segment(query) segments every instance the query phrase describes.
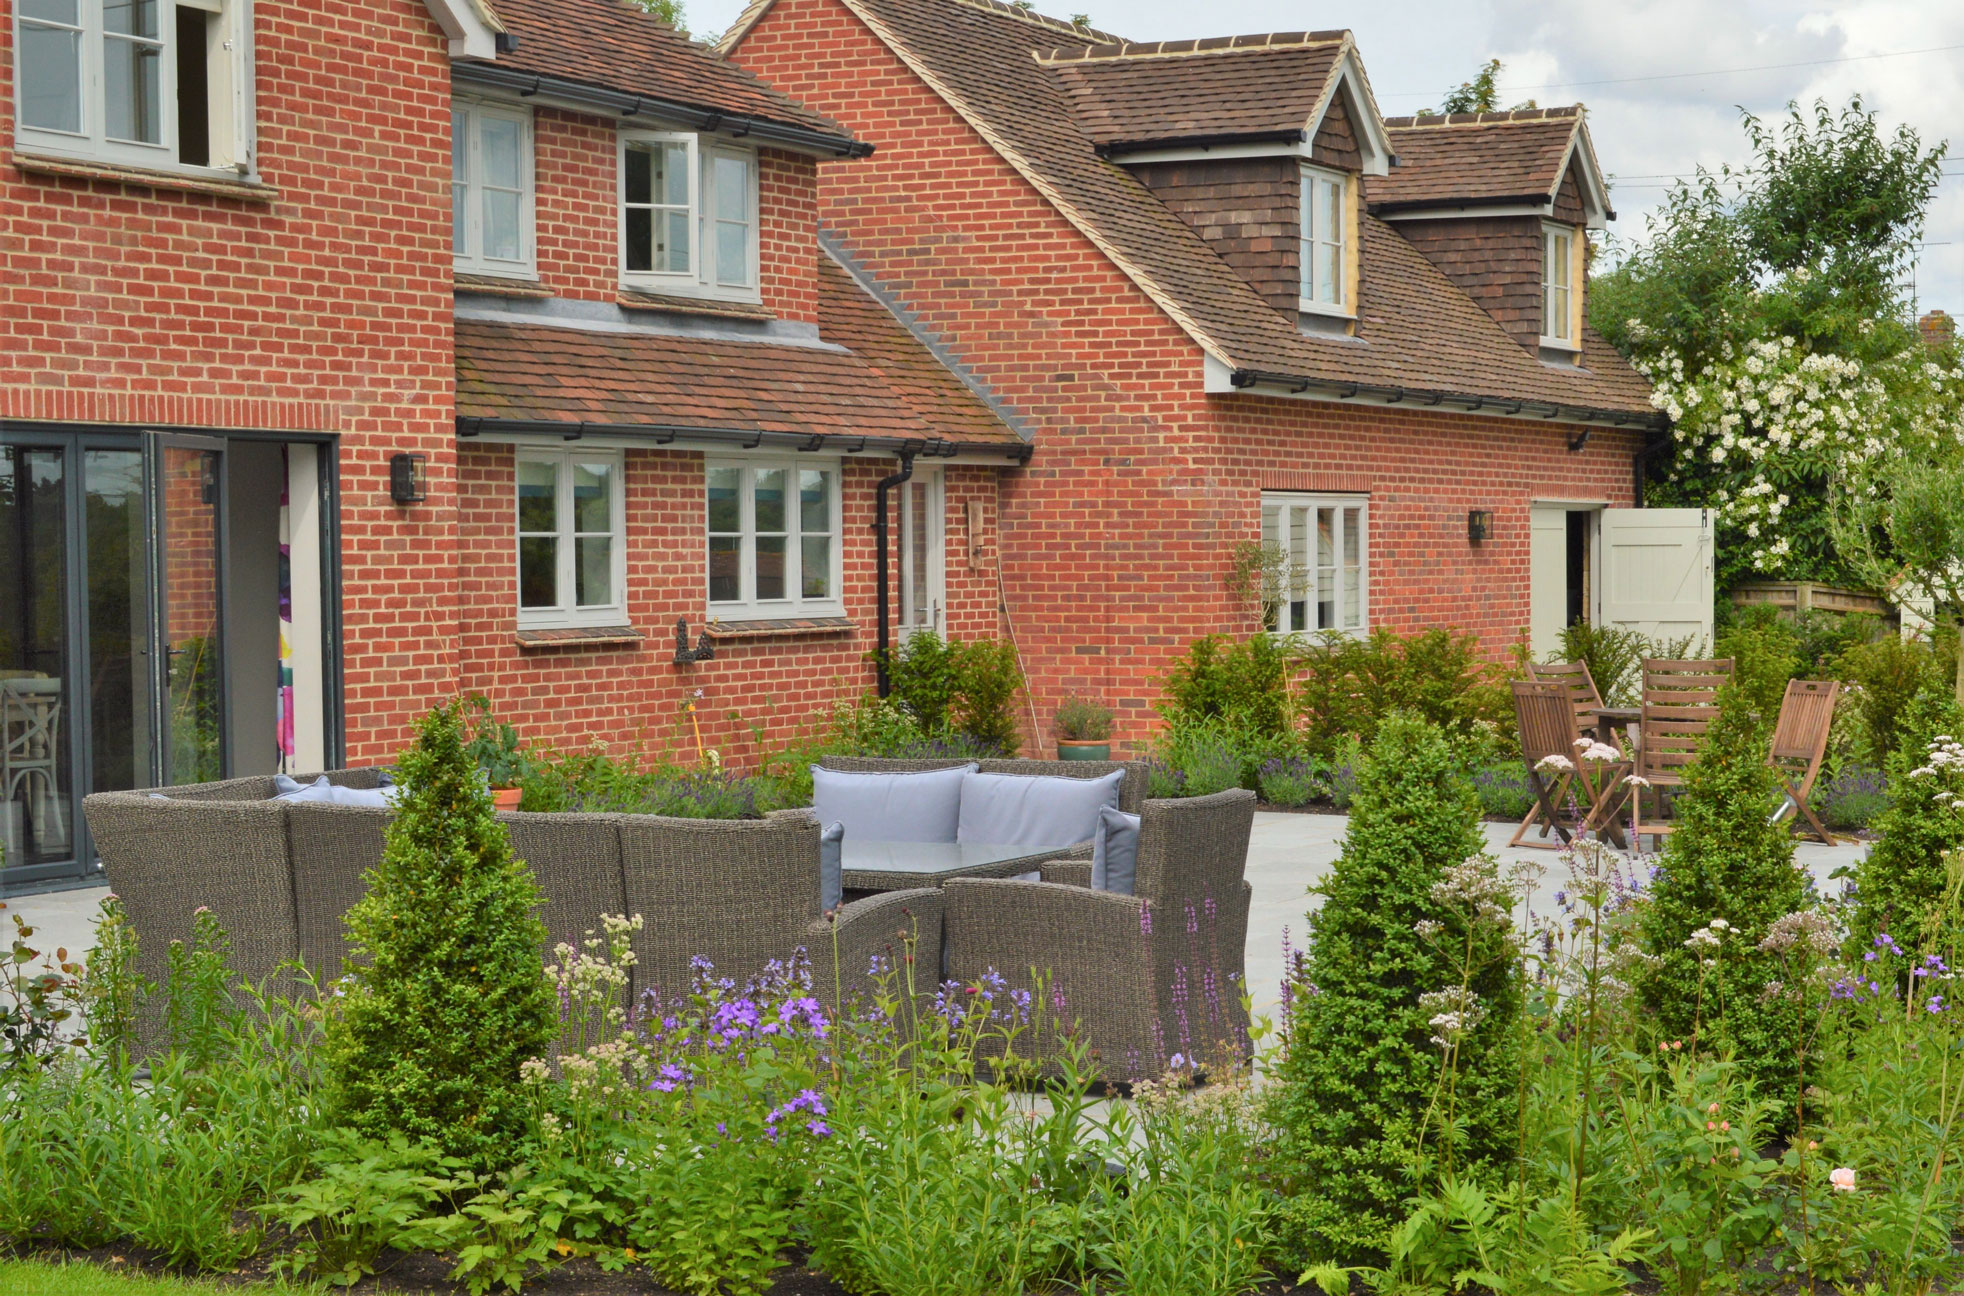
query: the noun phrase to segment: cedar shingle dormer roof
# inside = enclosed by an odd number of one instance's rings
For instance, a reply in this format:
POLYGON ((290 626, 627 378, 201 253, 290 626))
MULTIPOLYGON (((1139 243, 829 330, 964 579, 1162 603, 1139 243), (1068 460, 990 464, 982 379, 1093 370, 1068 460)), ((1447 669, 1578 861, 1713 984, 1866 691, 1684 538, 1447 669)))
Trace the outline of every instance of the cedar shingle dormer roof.
POLYGON ((1347 33, 1341 31, 1226 38, 1219 40, 1063 47, 1039 56, 1069 97, 1076 120, 1093 143, 1105 152, 1195 142, 1299 140, 1318 113, 1345 48, 1347 33))
POLYGON ((1610 213, 1580 105, 1498 112, 1392 118, 1384 121, 1399 162, 1387 175, 1370 179, 1366 188, 1372 212, 1386 215, 1429 208, 1553 204, 1564 182, 1574 170, 1593 226, 1610 213))
MULTIPOLYGON (((1069 25, 987 0, 839 0, 842 4, 1116 266, 1238 386, 1319 388, 1334 395, 1384 393, 1420 406, 1446 399, 1500 411, 1655 422, 1647 385, 1605 341, 1585 329, 1579 366, 1544 365, 1391 226, 1368 214, 1361 219, 1362 277, 1355 337, 1306 335, 1292 316, 1275 308, 1187 223, 1124 167, 1099 155, 1050 59, 1069 25)), ((773 0, 754 0, 723 43, 732 49, 767 12, 773 0)))
POLYGON ((776 124, 813 137, 815 145, 834 140, 840 152, 852 144, 850 132, 842 125, 775 90, 750 73, 624 0, 492 0, 497 16, 517 44, 490 61, 459 60, 457 66, 467 80, 476 69, 495 69, 502 75, 532 74, 630 97, 646 97, 653 112, 658 104, 675 104, 721 116, 726 130, 746 119, 776 124))

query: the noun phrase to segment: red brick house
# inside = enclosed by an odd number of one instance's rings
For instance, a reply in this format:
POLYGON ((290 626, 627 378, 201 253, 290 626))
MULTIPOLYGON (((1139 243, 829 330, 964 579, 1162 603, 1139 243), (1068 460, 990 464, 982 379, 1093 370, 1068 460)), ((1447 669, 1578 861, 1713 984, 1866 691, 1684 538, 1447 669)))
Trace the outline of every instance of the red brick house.
POLYGON ((383 0, 329 8, 280 0, 0 0, 0 259, 0 725, 0 835, 9 883, 86 873, 91 852, 76 810, 85 791, 391 759, 430 702, 479 688, 530 736, 567 745, 696 742, 684 708, 695 702, 703 743, 739 760, 758 734, 780 738, 871 678, 863 659, 879 624, 872 525, 879 500, 890 505, 890 624, 995 633, 994 478, 1031 454, 1015 422, 922 344, 858 269, 817 241, 817 164, 868 152, 847 130, 614 0, 383 0), (676 623, 687 622, 691 659, 677 662, 676 623))
POLYGON ((1128 738, 1148 728, 1152 675, 1199 633, 1257 628, 1258 602, 1227 578, 1237 555, 1260 543, 1284 561, 1277 629, 1311 631, 1454 624, 1477 631, 1497 655, 1527 631, 1541 649, 1580 615, 1665 629, 1709 620, 1708 533, 1695 513, 1638 510, 1644 441, 1658 427, 1643 382, 1583 321, 1587 236, 1612 214, 1580 108, 1412 120, 1380 118, 1356 44, 1342 31, 1139 44, 990 0, 756 0, 721 41, 734 61, 847 126, 876 150, 865 162, 821 164, 822 233, 1033 433, 1031 465, 1002 479, 1000 536, 1007 597, 1040 701, 1085 691, 1118 706, 1128 738))

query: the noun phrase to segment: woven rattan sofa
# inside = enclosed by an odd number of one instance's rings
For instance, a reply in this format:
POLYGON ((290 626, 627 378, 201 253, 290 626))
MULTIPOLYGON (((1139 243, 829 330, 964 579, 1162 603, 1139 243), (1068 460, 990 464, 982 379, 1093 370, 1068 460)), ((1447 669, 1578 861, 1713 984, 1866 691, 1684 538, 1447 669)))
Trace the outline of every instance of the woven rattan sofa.
MULTIPOLYGON (((845 905, 828 918, 820 912, 820 827, 810 813, 784 812, 761 820, 715 821, 640 815, 503 813, 516 853, 530 865, 546 898, 541 913, 551 947, 561 941, 577 944, 605 913, 642 914, 645 927, 635 938, 634 994, 656 989, 666 998, 688 992, 691 959, 708 958, 720 975, 742 980, 803 947, 810 956, 815 984, 831 1003, 835 965, 848 995, 861 986, 873 957, 899 945, 899 932, 918 932, 920 966, 938 967, 942 897, 934 889, 888 892, 845 905)), ((299 960, 328 980, 340 975, 346 946, 342 915, 364 893, 363 873, 380 859, 390 809, 273 800, 273 779, 264 777, 146 791, 97 793, 83 806, 112 891, 121 899, 138 937, 140 974, 161 983, 170 942, 189 937, 197 908, 208 907, 229 934, 234 970, 253 982, 272 977, 287 960, 299 960)), ((346 787, 377 787, 376 770, 330 771, 329 782, 346 787)))
POLYGON ((1149 773, 1146 762, 1109 762, 1020 759, 985 759, 972 761, 962 758, 903 759, 825 755, 817 761, 821 768, 843 772, 918 772, 952 768, 971 763, 976 764, 980 773, 1093 779, 1121 770, 1125 774, 1120 785, 1118 810, 1137 815, 1146 797, 1149 773))
POLYGON ((1252 889, 1244 875, 1255 804, 1253 792, 1235 790, 1191 799, 1142 802, 1135 895, 1090 890, 1091 864, 1065 858, 1042 866, 1043 881, 954 878, 943 887, 946 967, 950 979, 970 984, 992 970, 1004 976, 1012 989, 1032 989, 1031 968, 1046 974, 1046 990, 1062 999, 1061 1019, 1079 1024, 1106 1079, 1125 1082, 1163 1077, 1177 1053, 1187 1063, 1205 1067, 1224 1048, 1245 1052, 1249 1022, 1243 1001, 1247 926, 1252 889))

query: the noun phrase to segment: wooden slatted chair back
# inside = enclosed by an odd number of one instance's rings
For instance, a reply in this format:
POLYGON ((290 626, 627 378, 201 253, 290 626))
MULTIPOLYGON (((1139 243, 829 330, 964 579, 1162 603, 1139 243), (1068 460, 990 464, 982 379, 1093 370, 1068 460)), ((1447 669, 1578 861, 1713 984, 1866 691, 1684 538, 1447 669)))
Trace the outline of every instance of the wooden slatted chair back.
POLYGON ((1681 780, 1686 767, 1695 760, 1710 723, 1705 718, 1687 719, 1681 714, 1684 707, 1656 706, 1646 702, 1641 709, 1640 729, 1643 739, 1637 762, 1639 772, 1648 780, 1674 782, 1681 780))
POLYGON ((1658 732, 1692 736, 1699 737, 1719 715, 1718 693, 1732 678, 1735 662, 1731 658, 1702 660, 1647 659, 1643 665, 1644 684, 1641 701, 1644 714, 1641 729, 1644 743, 1648 745, 1653 711, 1666 728, 1658 732))
POLYGON ((1781 707, 1772 744, 1772 757, 1777 764, 1796 763, 1811 767, 1823 759, 1830 735, 1840 684, 1834 681, 1808 681, 1795 679, 1789 682, 1781 707))
POLYGON ((1576 760, 1574 713, 1567 688, 1559 684, 1536 681, 1513 681, 1512 685, 1520 744, 1524 760, 1531 769, 1550 756, 1559 756, 1572 763, 1576 760))
POLYGON ((1586 662, 1579 661, 1529 665, 1530 676, 1535 681, 1559 684, 1567 691, 1575 715, 1576 735, 1580 736, 1593 730, 1596 723, 1595 710, 1604 704, 1586 662))

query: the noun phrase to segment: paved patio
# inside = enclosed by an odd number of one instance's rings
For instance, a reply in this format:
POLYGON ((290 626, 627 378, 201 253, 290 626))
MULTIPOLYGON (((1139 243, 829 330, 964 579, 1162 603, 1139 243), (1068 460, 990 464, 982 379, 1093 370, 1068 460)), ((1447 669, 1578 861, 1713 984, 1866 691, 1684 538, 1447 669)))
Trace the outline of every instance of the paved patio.
MULTIPOLYGON (((1246 873, 1254 889, 1246 960, 1256 1011, 1272 1013, 1278 1001, 1283 967, 1282 947, 1285 927, 1300 941, 1308 905, 1307 888, 1326 874, 1337 857, 1348 817, 1323 814, 1257 813, 1246 873)), ((106 887, 22 896, 0 895, 8 909, 0 914, 0 938, 11 943, 12 925, 7 916, 17 912, 38 929, 34 947, 46 950, 65 945, 73 955, 90 947, 92 920, 106 887)), ((1545 870, 1531 902, 1536 912, 1547 913, 1554 909, 1553 893, 1568 882, 1558 851, 1505 848, 1511 825, 1489 824, 1485 828, 1493 850, 1502 861, 1526 860, 1545 870)), ((1865 843, 1828 847, 1802 841, 1797 855, 1825 891, 1835 887, 1828 877, 1838 867, 1852 866, 1866 849, 1865 843)))

